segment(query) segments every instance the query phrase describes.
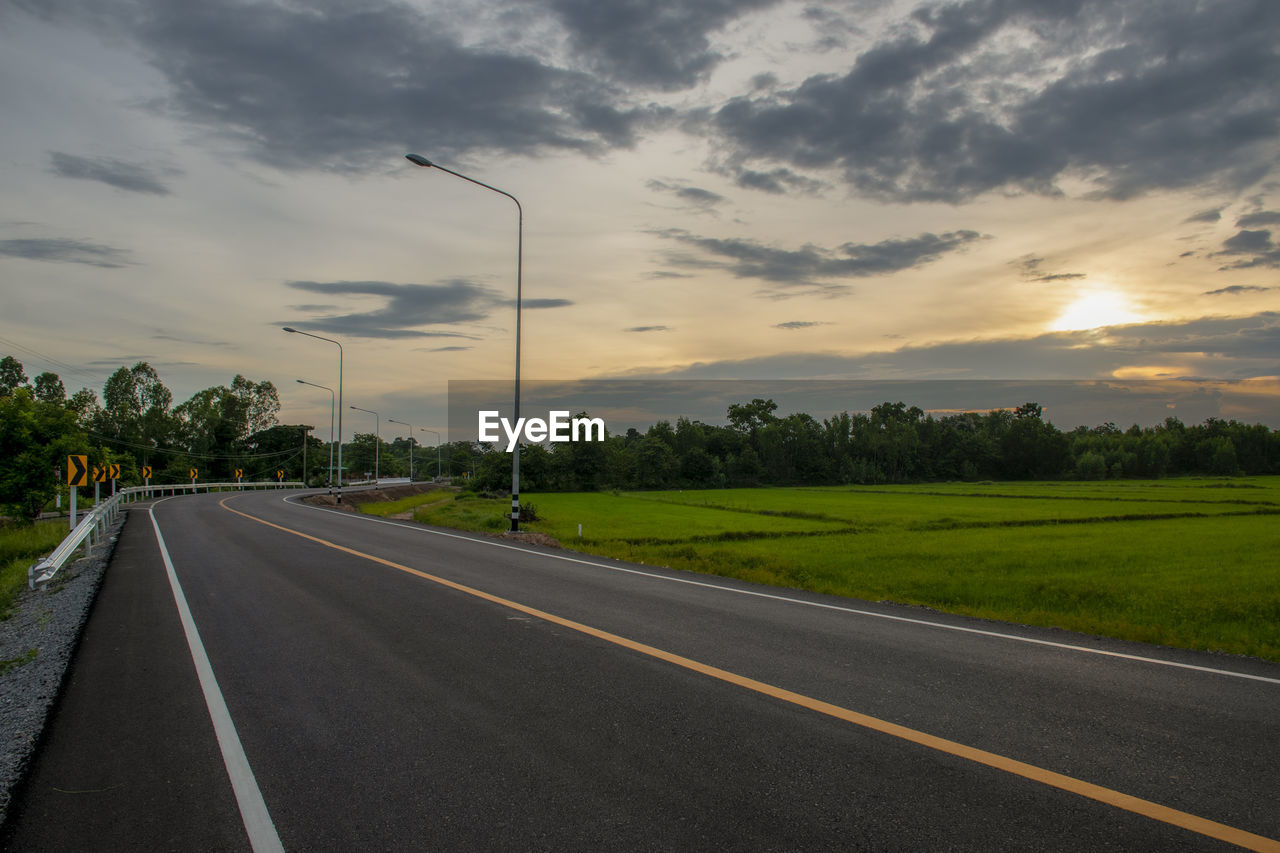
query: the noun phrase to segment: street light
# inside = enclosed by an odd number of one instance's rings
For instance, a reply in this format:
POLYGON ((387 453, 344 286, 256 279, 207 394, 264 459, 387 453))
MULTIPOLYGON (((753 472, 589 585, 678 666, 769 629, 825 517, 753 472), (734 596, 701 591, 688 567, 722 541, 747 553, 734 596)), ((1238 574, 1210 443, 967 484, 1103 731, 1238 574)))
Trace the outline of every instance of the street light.
POLYGON ((338 341, 289 327, 282 327, 285 332, 300 334, 335 344, 339 351, 339 378, 337 398, 337 423, 338 427, 337 434, 338 456, 337 479, 337 503, 341 505, 342 491, 342 395, 343 353, 342 346, 338 341))
POLYGON ((375 447, 375 486, 380 478, 379 460, 381 439, 380 436, 380 418, 378 413, 352 405, 351 409, 373 414, 375 415, 376 440, 375 447))
POLYGON ((414 427, 406 422, 398 421, 389 417, 389 423, 394 423, 409 427, 409 453, 410 475, 410 481, 412 484, 413 478, 413 446, 414 442, 413 435, 413 431, 414 427))
MULTIPOLYGON (((330 467, 329 485, 330 495, 332 492, 333 476, 334 472, 333 467, 333 449, 334 445, 333 441, 334 435, 333 429, 335 402, 334 401, 334 390, 325 386, 303 380, 297 379, 297 383, 319 388, 328 391, 331 395, 331 418, 330 441, 330 467)), ((305 478, 305 469, 304 471, 304 480, 305 478)))
MULTIPOLYGON (((522 227, 523 211, 519 201, 512 194, 439 165, 420 155, 407 153, 406 159, 418 166, 429 168, 435 168, 511 199, 516 205, 518 213, 517 274, 515 351, 514 422, 520 423, 520 383, 522 256, 522 227)), ((519 473, 520 447, 517 441, 512 454, 512 509, 510 531, 519 532, 519 473)))

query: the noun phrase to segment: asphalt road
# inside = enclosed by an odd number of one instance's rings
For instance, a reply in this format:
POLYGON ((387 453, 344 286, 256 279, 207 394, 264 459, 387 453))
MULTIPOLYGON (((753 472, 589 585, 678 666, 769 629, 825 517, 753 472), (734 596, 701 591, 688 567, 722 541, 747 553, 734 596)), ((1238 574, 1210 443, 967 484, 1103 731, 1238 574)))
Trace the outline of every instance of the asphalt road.
POLYGON ((0 847, 12 851, 121 850, 1046 850, 1079 851, 1280 850, 1280 785, 1280 666, 950 617, 924 610, 833 599, 465 536, 299 505, 268 492, 183 497, 132 510, 25 789, 15 802, 0 847))

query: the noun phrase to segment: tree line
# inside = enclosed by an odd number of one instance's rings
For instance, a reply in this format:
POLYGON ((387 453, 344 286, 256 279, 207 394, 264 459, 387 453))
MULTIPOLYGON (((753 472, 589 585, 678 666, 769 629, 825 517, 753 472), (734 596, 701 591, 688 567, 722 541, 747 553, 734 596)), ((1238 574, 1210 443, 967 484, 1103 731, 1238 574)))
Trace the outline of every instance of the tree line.
MULTIPOLYGON (((866 413, 844 413, 820 421, 802 412, 779 417, 774 401, 759 398, 727 407, 727 425, 711 425, 694 420, 660 421, 642 433, 634 428, 601 442, 523 446, 520 465, 522 491, 625 489, 713 488, 734 486, 876 484, 940 481, 1154 478, 1191 474, 1227 476, 1280 473, 1280 434, 1264 425, 1212 418, 1199 425, 1185 425, 1173 416, 1154 427, 1119 428, 1113 423, 1064 431, 1044 419, 1041 406, 1031 401, 1014 409, 934 416, 913 405, 885 402, 866 413)), ((510 454, 480 445, 474 487, 499 491, 510 487, 510 454)))
MULTIPOLYGON (((1280 433, 1264 425, 1212 418, 1194 426, 1170 417, 1158 426, 1121 429, 1112 423, 1063 431, 1044 419, 1041 407, 1032 401, 1014 409, 935 416, 901 402, 880 404, 867 413, 844 413, 820 421, 805 413, 778 415, 775 401, 759 398, 729 406, 723 426, 682 418, 607 436, 605 441, 522 446, 521 481, 523 491, 570 491, 729 487, 733 486, 872 484, 964 480, 1148 478, 1192 474, 1225 476, 1280 473, 1280 433)), ((87 454, 91 465, 120 464, 123 485, 140 485, 142 466, 151 467, 153 484, 187 483, 192 468, 203 482, 232 481, 238 469, 246 481, 283 479, 325 485, 339 457, 335 447, 312 434, 313 426, 279 424, 279 396, 273 383, 235 376, 229 385, 210 386, 177 405, 155 369, 144 361, 112 372, 99 394, 85 387, 69 396, 60 377, 49 371, 29 380, 21 363, 8 355, 0 360, 0 514, 23 519, 35 517, 64 484, 67 455, 87 454)), ((510 487, 510 454, 486 444, 453 441, 436 448, 402 436, 388 442, 371 433, 358 433, 342 447, 345 483, 373 476, 417 478, 453 477, 481 490, 504 491, 510 487)))
POLYGON ((45 371, 29 381, 22 363, 10 355, 0 359, 0 513, 25 520, 35 517, 65 484, 67 455, 84 454, 91 466, 121 465, 120 485, 140 484, 143 465, 152 468, 152 483, 189 482, 190 469, 198 469, 200 479, 229 479, 236 468, 244 471, 245 479, 274 478, 275 467, 302 453, 301 430, 293 429, 289 440, 278 433, 277 415, 280 406, 276 389, 270 381, 254 382, 236 374, 229 386, 219 385, 202 390, 178 405, 154 368, 145 362, 117 369, 104 383, 101 396, 87 387, 69 395, 59 375, 45 371))

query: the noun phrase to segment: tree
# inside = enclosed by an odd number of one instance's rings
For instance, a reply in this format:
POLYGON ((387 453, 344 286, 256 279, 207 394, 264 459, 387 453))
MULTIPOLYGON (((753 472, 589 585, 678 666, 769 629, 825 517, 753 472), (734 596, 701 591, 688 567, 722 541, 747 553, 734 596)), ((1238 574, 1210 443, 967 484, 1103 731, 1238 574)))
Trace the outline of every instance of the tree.
POLYGON ((60 405, 64 405, 66 400, 66 394, 64 385, 56 373, 46 371, 37 376, 34 382, 34 394, 36 399, 42 402, 60 405))
POLYGON ((45 504, 53 498, 59 485, 57 470, 65 461, 67 455, 84 449, 87 441, 77 427, 74 413, 62 406, 36 400, 28 388, 18 388, 11 394, 0 398, 0 505, 7 513, 29 521, 35 519, 45 504))
POLYGON ((5 356, 0 362, 0 397, 10 396, 19 388, 25 386, 27 378, 22 365, 18 360, 11 356, 5 356))
POLYGON ((102 406, 93 421, 93 430, 109 441, 114 440, 118 449, 132 448, 141 450, 144 463, 150 461, 150 451, 171 443, 175 424, 170 409, 173 394, 164 385, 155 369, 146 362, 138 362, 131 368, 120 367, 108 378, 103 388, 102 406))

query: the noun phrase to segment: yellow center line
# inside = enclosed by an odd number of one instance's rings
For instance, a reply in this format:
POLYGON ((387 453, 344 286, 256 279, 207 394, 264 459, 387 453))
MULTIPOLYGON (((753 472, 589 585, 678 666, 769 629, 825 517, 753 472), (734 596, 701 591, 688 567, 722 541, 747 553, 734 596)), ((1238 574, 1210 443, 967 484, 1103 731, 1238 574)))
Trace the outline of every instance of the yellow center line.
POLYGON ((245 518, 341 552, 397 570, 677 666, 696 673, 871 730, 996 769, 1250 850, 1280 853, 1280 841, 1275 840, 1000 755, 896 724, 703 663, 416 569, 271 522, 230 507, 227 503, 233 496, 220 500, 222 508, 245 518))

